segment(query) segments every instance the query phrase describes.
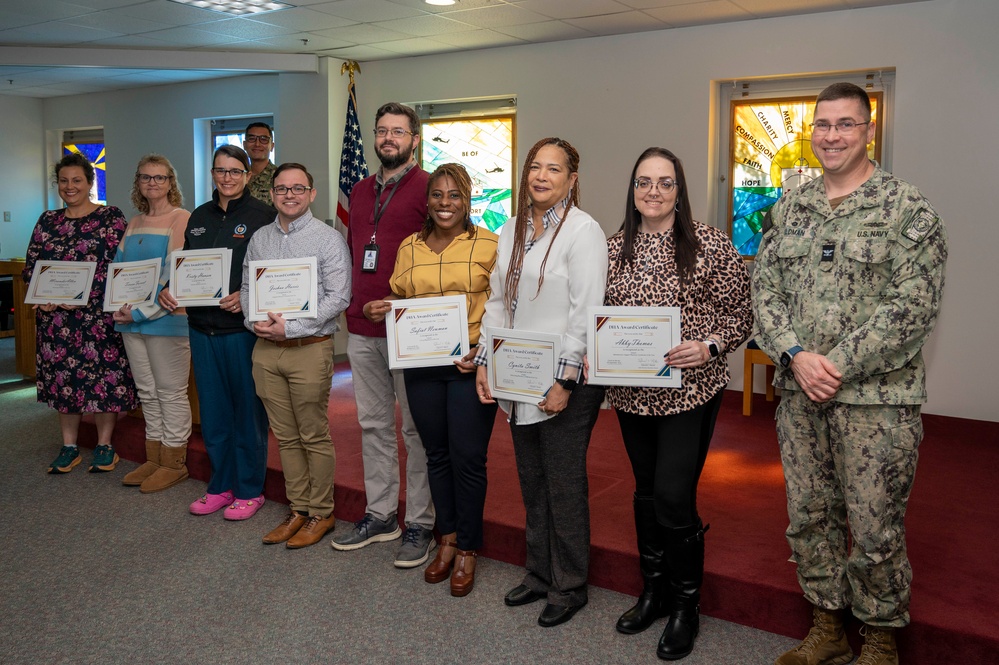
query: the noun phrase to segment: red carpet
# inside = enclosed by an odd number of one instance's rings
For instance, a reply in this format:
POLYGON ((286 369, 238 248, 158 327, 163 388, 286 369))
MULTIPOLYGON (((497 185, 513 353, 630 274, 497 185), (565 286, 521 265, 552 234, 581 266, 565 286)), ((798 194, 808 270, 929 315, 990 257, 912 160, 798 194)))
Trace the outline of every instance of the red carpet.
MULTIPOLYGON (((910 627, 898 634, 901 658, 910 665, 953 663, 972 665, 999 662, 999 584, 995 554, 999 547, 995 492, 999 479, 999 424, 925 415, 925 435, 907 519, 909 551, 914 573, 910 627)), ((803 637, 810 624, 810 610, 799 589, 783 533, 787 523, 784 489, 774 426, 774 404, 757 395, 752 418, 741 416, 741 392, 727 392, 700 486, 699 511, 712 528, 707 536, 706 574, 701 611, 708 615, 788 636, 803 637)), ((633 595, 640 591, 631 501, 633 481, 615 417, 609 410, 601 413, 588 454, 592 533, 591 583, 633 595)), ((500 411, 490 446, 485 556, 520 565, 524 559, 524 518, 509 429, 500 411)), ((348 364, 337 365, 329 413, 337 453, 336 514, 340 520, 358 520, 365 508, 360 441, 348 364)), ((127 417, 120 422, 115 436, 117 452, 129 460, 144 459, 142 421, 127 417)), ((207 481, 211 469, 199 434, 194 435, 187 460, 193 477, 207 481)), ((286 501, 276 446, 272 444, 265 492, 271 500, 286 501)), ((84 433, 92 447, 94 432, 91 426, 84 433)), ((195 497, 178 495, 179 504, 195 497)))

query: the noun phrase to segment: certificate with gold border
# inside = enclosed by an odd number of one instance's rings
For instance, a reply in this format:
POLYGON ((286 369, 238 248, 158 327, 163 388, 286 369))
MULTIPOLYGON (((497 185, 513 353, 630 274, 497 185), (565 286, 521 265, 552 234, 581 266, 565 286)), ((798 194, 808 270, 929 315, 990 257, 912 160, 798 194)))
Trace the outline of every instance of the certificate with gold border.
POLYGON ((40 260, 35 263, 25 300, 25 304, 55 304, 79 306, 86 306, 89 300, 97 263, 92 261, 66 261, 40 260))
POLYGON ((303 258, 252 261, 248 262, 249 288, 249 310, 246 314, 247 321, 264 321, 268 319, 268 312, 281 314, 285 319, 306 318, 317 318, 318 282, 317 261, 315 256, 303 258))
POLYGON ((389 301, 392 308, 385 318, 390 368, 394 369, 451 365, 469 352, 469 346, 466 297, 462 295, 398 300, 389 301))
POLYGON ((589 366, 588 383, 600 385, 676 388, 681 386, 681 371, 665 364, 665 354, 680 342, 681 309, 677 307, 588 307, 587 345, 589 366))
POLYGON ((561 336, 553 334, 507 329, 486 329, 486 341, 488 352, 488 362, 487 371, 490 390, 494 398, 535 404, 542 401, 553 384, 556 368, 561 350, 561 336))
POLYGON ((220 300, 229 294, 229 286, 232 250, 228 248, 211 248, 196 250, 175 250, 170 256, 170 293, 177 301, 179 307, 200 306, 218 306, 220 300))
POLYGON ((105 312, 118 310, 125 305, 138 306, 152 302, 157 294, 161 264, 161 260, 157 258, 145 260, 125 262, 115 262, 109 265, 105 288, 104 307, 105 312))

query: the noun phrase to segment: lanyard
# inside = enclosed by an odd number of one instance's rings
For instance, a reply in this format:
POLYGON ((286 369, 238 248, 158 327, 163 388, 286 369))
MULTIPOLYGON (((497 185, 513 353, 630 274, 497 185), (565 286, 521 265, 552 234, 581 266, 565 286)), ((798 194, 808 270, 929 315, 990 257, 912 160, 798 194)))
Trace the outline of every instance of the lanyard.
POLYGON ((375 245, 377 229, 381 216, 383 215, 394 195, 398 191, 402 185, 401 178, 390 191, 383 205, 381 201, 381 197, 383 190, 383 185, 376 184, 376 198, 374 208, 374 226, 370 242, 375 245))

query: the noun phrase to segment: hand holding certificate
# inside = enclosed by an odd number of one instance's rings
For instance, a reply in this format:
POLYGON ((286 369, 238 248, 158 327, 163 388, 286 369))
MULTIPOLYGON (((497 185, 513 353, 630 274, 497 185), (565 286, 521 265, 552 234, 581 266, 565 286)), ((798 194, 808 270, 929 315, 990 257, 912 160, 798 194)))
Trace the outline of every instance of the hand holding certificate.
POLYGON ((104 311, 116 311, 125 305, 137 306, 152 302, 157 292, 161 262, 158 258, 140 261, 112 263, 109 267, 105 288, 104 311))
POLYGON ((654 387, 681 387, 681 370, 666 364, 664 355, 680 342, 680 307, 588 307, 587 350, 590 368, 588 380, 591 384, 654 387))
POLYGON ((39 260, 35 264, 25 300, 26 304, 46 305, 53 304, 58 305, 87 306, 97 264, 96 262, 86 262, 39 260))
POLYGON ((502 399, 535 404, 543 400, 554 381, 556 365, 561 352, 561 336, 553 334, 507 329, 486 329, 486 342, 489 355, 487 371, 490 391, 494 399, 502 399))
POLYGON ((179 307, 194 306, 217 306, 221 298, 228 294, 232 253, 230 248, 214 248, 201 250, 180 250, 172 252, 170 260, 170 292, 179 307))
POLYGON ((445 366, 450 365, 468 353, 470 347, 468 334, 467 305, 465 295, 387 301, 391 304, 391 310, 385 318, 390 368, 445 366))
POLYGON ((245 313, 248 321, 268 321, 268 312, 282 315, 285 319, 317 317, 318 287, 317 261, 314 256, 300 259, 285 259, 252 261, 248 262, 249 274, 249 310, 245 313))

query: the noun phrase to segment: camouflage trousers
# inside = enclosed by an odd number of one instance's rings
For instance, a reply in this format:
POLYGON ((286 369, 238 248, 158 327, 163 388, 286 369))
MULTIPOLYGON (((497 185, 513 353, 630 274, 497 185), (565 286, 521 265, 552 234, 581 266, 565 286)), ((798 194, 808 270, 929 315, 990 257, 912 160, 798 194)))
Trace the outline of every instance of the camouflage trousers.
POLYGON ((851 607, 854 615, 865 623, 885 627, 907 626, 912 572, 906 553, 904 517, 917 463, 917 449, 923 435, 920 406, 855 405, 836 403, 815 404, 801 391, 786 390, 777 412, 777 428, 786 485, 789 524, 786 535, 796 563, 798 580, 809 602, 829 610, 851 607))

